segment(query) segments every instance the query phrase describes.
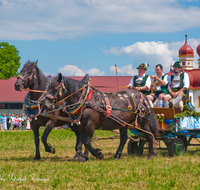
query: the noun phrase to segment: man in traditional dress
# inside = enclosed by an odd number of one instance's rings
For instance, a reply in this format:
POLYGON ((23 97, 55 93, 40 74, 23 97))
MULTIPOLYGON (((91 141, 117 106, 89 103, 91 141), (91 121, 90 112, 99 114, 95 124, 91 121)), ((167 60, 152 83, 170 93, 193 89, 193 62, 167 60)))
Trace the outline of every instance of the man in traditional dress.
MULTIPOLYGON (((164 95, 168 94, 168 86, 169 76, 164 74, 163 71, 163 66, 161 64, 157 64, 155 67, 155 71, 157 75, 151 75, 150 77, 152 80, 151 89, 154 89, 154 94, 148 95, 147 96, 148 99, 152 102, 156 100, 158 98, 157 108, 158 107, 163 107, 163 102, 164 95)), ((165 108, 167 106, 165 105, 164 105, 165 108)))
POLYGON ((187 95, 190 83, 188 74, 184 72, 182 72, 182 68, 179 61, 176 61, 173 66, 173 68, 174 74, 170 76, 170 78, 168 88, 169 93, 171 97, 166 99, 164 96, 165 101, 167 101, 173 98, 174 98, 174 102, 169 102, 169 107, 171 108, 182 100, 183 97, 187 95))
POLYGON ((148 64, 146 64, 142 63, 142 65, 141 63, 137 69, 138 69, 138 75, 135 76, 131 79, 130 84, 127 85, 128 90, 129 89, 133 88, 138 91, 141 92, 146 95, 150 94, 150 90, 151 82, 150 76, 145 74, 146 70, 147 70, 148 64))

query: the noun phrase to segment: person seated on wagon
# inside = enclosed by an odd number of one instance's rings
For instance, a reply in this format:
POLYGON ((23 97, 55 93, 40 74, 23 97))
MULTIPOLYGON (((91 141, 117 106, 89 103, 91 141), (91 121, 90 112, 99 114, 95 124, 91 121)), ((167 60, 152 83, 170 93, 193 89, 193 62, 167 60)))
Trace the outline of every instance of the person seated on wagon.
POLYGON ((137 69, 138 69, 138 75, 136 75, 130 80, 130 84, 127 85, 128 90, 129 89, 133 88, 138 91, 141 92, 145 95, 151 94, 150 93, 151 80, 149 75, 145 74, 146 70, 147 70, 148 64, 146 64, 142 63, 142 65, 141 63, 137 69))
POLYGON ((176 61, 173 66, 173 70, 174 74, 170 76, 170 78, 168 88, 169 93, 171 97, 164 100, 172 100, 170 99, 174 98, 174 102, 169 102, 169 108, 171 108, 182 100, 183 97, 187 95, 190 83, 188 74, 182 71, 182 69, 181 65, 179 61, 176 61))
POLYGON ((147 98, 152 102, 153 102, 158 98, 157 108, 158 107, 163 107, 163 101, 164 95, 168 94, 168 86, 169 76, 164 74, 163 71, 163 66, 161 64, 157 64, 155 67, 155 71, 157 75, 151 75, 150 77, 152 80, 151 89, 153 90, 154 88, 154 94, 147 95, 147 98))

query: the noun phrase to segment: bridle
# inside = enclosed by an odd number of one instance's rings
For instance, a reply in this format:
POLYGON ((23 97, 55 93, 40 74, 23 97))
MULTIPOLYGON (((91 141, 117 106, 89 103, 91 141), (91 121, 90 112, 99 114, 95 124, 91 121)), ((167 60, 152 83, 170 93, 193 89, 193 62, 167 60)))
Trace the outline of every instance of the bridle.
POLYGON ((62 91, 64 91, 65 96, 67 92, 66 93, 66 89, 64 83, 59 83, 58 87, 56 88, 58 88, 54 96, 48 93, 46 94, 46 98, 52 100, 54 104, 55 102, 57 104, 61 101, 57 102, 58 96, 58 94, 61 98, 62 94, 62 91))
MULTIPOLYGON (((36 78, 37 80, 35 73, 35 67, 34 69, 33 67, 32 72, 29 77, 26 78, 21 75, 21 73, 18 77, 17 75, 17 79, 21 79, 22 81, 22 85, 23 83, 24 88, 28 88, 27 87, 28 80, 29 81, 33 79, 34 79, 33 84, 35 84, 36 78)), ((26 67, 27 69, 27 66, 26 67)))
MULTIPOLYGON (((80 102, 81 98, 82 100, 83 95, 86 91, 86 89, 88 89, 87 92, 90 88, 90 85, 88 84, 84 84, 84 86, 77 91, 76 91, 73 93, 64 98, 59 101, 58 99, 58 95, 61 96, 62 96, 62 91, 64 91, 64 96, 66 96, 67 92, 66 93, 66 88, 64 84, 65 83, 60 83, 57 88, 58 88, 54 96, 48 93, 47 95, 46 93, 46 98, 52 100, 54 105, 61 104, 59 103, 64 103, 65 105, 65 102, 64 101, 75 94, 82 90, 83 90, 83 91, 78 102, 80 102)), ((87 93, 88 95, 88 92, 87 93)))

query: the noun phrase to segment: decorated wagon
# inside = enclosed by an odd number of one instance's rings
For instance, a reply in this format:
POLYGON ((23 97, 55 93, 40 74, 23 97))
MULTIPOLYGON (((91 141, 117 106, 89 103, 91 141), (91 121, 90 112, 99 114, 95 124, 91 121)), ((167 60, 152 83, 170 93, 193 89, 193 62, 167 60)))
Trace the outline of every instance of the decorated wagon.
MULTIPOLYGON (((196 139, 199 143, 200 133, 200 113, 197 113, 194 108, 187 99, 183 112, 175 108, 152 108, 158 119, 160 125, 160 135, 156 139, 158 143, 157 150, 168 150, 169 156, 175 156, 173 155, 179 156, 183 154, 187 149, 188 146, 200 146, 200 144, 195 144, 191 143, 192 139, 196 139), (163 147, 161 142, 164 142, 165 147, 163 147)), ((127 149, 129 154, 142 155, 145 148, 146 141, 144 137, 144 133, 139 130, 135 129, 129 129, 129 135, 131 138, 128 143, 127 149)))

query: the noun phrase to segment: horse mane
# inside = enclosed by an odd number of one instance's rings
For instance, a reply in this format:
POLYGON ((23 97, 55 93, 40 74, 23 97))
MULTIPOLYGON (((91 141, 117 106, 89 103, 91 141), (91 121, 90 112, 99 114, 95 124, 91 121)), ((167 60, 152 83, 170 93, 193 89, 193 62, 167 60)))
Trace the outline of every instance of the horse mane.
POLYGON ((39 83, 43 90, 44 89, 45 91, 46 85, 46 77, 45 76, 40 69, 36 66, 36 70, 38 71, 38 77, 39 83))
POLYGON ((83 83, 84 82, 80 81, 70 78, 65 78, 64 76, 64 80, 62 81, 64 81, 64 85, 67 86, 68 90, 68 91, 70 94, 77 91, 81 88, 83 87, 83 83))

